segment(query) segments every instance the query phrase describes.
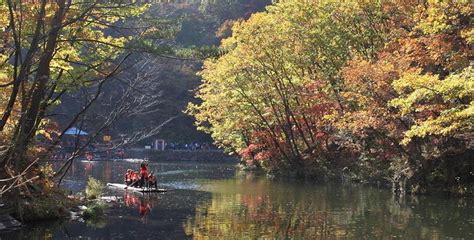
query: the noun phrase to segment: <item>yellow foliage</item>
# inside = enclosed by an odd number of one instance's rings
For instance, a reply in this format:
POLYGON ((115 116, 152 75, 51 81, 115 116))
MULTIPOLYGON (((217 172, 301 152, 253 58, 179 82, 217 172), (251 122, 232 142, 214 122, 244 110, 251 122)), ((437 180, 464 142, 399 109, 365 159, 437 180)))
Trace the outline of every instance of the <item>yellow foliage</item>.
POLYGON ((469 17, 474 11, 474 6, 471 2, 467 0, 457 1, 450 0, 448 1, 430 0, 427 8, 425 9, 420 6, 420 11, 418 16, 415 16, 421 19, 416 27, 423 31, 426 34, 444 33, 456 30, 456 26, 459 26, 460 22, 465 17, 469 17))
POLYGON ((393 87, 398 91, 400 97, 391 101, 389 105, 400 108, 402 115, 422 113, 429 109, 429 117, 417 119, 415 124, 405 133, 405 137, 402 141, 403 144, 407 144, 415 137, 425 137, 431 135, 438 135, 445 136, 468 131, 474 131, 474 68, 471 66, 464 69, 459 73, 450 75, 445 79, 441 79, 435 75, 423 75, 412 73, 407 74, 393 83, 393 87))

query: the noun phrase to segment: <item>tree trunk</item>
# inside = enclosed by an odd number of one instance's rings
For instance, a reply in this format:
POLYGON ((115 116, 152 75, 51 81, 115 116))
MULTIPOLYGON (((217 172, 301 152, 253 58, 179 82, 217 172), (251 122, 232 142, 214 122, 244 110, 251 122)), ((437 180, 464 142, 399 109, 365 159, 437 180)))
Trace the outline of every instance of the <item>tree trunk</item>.
POLYGON ((31 97, 27 103, 26 111, 20 119, 18 126, 19 130, 16 138, 10 152, 10 160, 15 160, 15 170, 18 171, 25 167, 25 154, 28 146, 37 130, 38 122, 42 120, 40 116, 41 108, 45 100, 47 86, 50 79, 50 64, 56 48, 66 9, 65 0, 58 0, 57 3, 58 7, 55 12, 54 16, 51 23, 47 38, 46 46, 40 58, 37 69, 32 88, 32 93, 31 97))

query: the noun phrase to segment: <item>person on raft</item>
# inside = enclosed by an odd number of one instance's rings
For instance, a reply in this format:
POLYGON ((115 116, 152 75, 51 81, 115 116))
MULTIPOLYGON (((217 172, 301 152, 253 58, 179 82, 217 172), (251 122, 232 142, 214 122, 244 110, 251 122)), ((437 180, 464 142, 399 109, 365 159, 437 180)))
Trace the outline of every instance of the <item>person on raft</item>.
POLYGON ((127 171, 124 177, 124 181, 127 186, 129 186, 133 183, 132 179, 132 175, 133 171, 131 169, 127 169, 127 171))
POLYGON ((157 189, 157 179, 153 172, 151 172, 148 177, 148 182, 147 187, 150 188, 155 187, 153 188, 157 189))
POLYGON ((155 187, 153 188, 157 189, 157 179, 153 172, 149 172, 148 167, 148 162, 149 161, 145 160, 141 163, 139 172, 136 172, 131 169, 128 169, 124 177, 124 181, 127 186, 138 187, 143 188, 145 187, 150 188, 155 187))
POLYGON ((140 182, 139 186, 142 187, 147 186, 148 184, 148 178, 149 174, 148 169, 148 162, 149 161, 145 160, 141 163, 140 170, 140 182))
POLYGON ((127 186, 137 187, 139 186, 140 178, 139 173, 135 171, 131 170, 133 169, 128 169, 124 177, 124 181, 127 186))

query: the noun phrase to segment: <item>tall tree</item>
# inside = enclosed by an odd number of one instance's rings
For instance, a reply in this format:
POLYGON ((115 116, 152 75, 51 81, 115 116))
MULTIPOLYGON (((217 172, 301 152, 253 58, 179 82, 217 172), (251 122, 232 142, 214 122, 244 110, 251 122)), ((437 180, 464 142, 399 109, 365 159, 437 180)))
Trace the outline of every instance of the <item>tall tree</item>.
POLYGON ((0 159, 2 166, 0 177, 8 177, 12 186, 27 179, 36 168, 34 164, 38 158, 28 154, 32 141, 45 122, 48 111, 55 105, 64 93, 84 87, 95 85, 101 86, 105 81, 120 71, 120 64, 129 55, 124 53, 127 43, 155 30, 145 27, 133 28, 121 27, 119 21, 138 16, 146 10, 147 6, 121 2, 109 3, 93 0, 75 2, 68 0, 49 1, 45 0, 28 2, 8 0, 0 6, 1 16, 0 24, 4 31, 0 43, 3 47, 0 56, 2 61, 0 67, 2 97, 9 100, 2 104, 3 110, 0 123, 0 128, 3 144, 0 159), (138 34, 133 38, 133 30, 138 34))
POLYGON ((324 160, 324 151, 327 147, 328 133, 332 132, 331 124, 327 116, 337 114, 343 110, 342 98, 340 94, 342 78, 339 72, 353 53, 359 52, 369 55, 383 44, 382 29, 378 28, 383 17, 377 6, 363 5, 357 3, 343 4, 337 2, 311 3, 303 1, 289 1, 269 7, 267 13, 256 13, 249 20, 234 25, 232 37, 224 40, 221 47, 228 52, 217 59, 211 59, 206 62, 202 74, 205 81, 197 95, 204 101, 200 106, 192 106, 199 125, 212 133, 214 138, 221 144, 237 152, 253 152, 249 156, 271 161, 262 163, 273 169, 286 168, 301 170, 308 164, 318 165, 324 169, 324 161, 303 160, 303 155, 310 154, 324 160), (375 26, 369 28, 370 23, 375 26))
POLYGON ((351 1, 342 3, 335 1, 310 2, 306 1, 282 1, 267 8, 268 12, 256 14, 247 20, 234 24, 232 36, 224 40, 221 46, 223 54, 217 58, 207 60, 202 71, 204 82, 196 95, 204 101, 199 105, 190 105, 190 112, 196 117, 199 127, 210 132, 217 143, 231 151, 239 152, 251 164, 260 164, 269 171, 277 171, 302 168, 305 175, 329 176, 336 171, 361 179, 390 179, 400 190, 422 191, 426 186, 439 184, 447 186, 470 183, 472 165, 465 161, 472 152, 472 4, 466 1, 424 1, 415 5, 404 1, 380 2, 351 1))

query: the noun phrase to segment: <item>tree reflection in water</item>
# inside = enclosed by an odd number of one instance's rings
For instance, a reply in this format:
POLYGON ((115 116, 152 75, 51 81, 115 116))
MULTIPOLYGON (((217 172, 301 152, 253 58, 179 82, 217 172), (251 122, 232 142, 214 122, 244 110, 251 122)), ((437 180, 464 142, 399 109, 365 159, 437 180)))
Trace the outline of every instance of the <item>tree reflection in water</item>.
POLYGON ((184 224, 184 229, 187 235, 197 239, 253 239, 257 238, 270 239, 338 239, 342 238, 365 239, 388 239, 400 237, 411 239, 438 239, 448 236, 460 237, 469 235, 471 224, 463 220, 466 216, 464 203, 452 200, 440 205, 440 199, 427 197, 419 198, 399 198, 392 195, 387 191, 374 188, 354 185, 329 185, 315 186, 311 184, 279 183, 271 182, 265 179, 237 179, 226 181, 216 181, 208 186, 208 190, 212 192, 212 199, 197 205, 195 216, 188 218, 184 224), (453 225, 452 230, 445 227, 449 224, 453 225), (447 206, 451 211, 445 211, 447 206), (435 204, 440 207, 434 208, 435 204))
MULTIPOLYGON (((281 181, 270 181, 265 178, 237 175, 229 165, 186 163, 173 164, 153 163, 164 174, 159 175, 161 184, 175 190, 160 194, 144 194, 130 192, 126 195, 121 191, 108 190, 107 194, 124 196, 124 201, 106 210, 105 222, 91 223, 92 222, 65 221, 30 223, 18 231, 9 233, 0 233, 0 239, 182 239, 364 239, 474 239, 474 198, 446 198, 441 196, 395 197, 389 190, 351 184, 322 184, 281 181)), ((136 163, 120 162, 79 162, 74 164, 65 184, 76 191, 83 189, 89 174, 102 181, 123 182, 123 173, 127 168, 136 168, 136 163)))

